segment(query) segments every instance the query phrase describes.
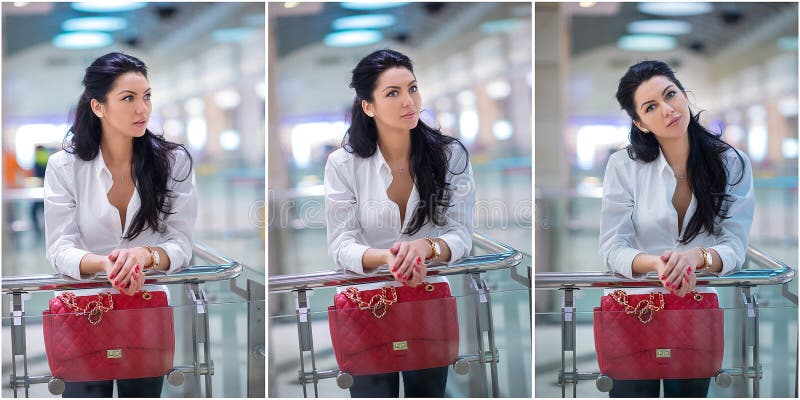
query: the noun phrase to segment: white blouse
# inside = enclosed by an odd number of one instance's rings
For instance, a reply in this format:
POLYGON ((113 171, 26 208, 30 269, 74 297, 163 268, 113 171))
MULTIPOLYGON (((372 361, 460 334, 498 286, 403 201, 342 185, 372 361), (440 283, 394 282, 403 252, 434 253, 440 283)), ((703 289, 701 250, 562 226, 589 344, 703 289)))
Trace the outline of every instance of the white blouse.
MULTIPOLYGON (((600 231, 600 254, 606 267, 610 270, 632 279, 632 261, 640 252, 659 256, 666 250, 683 251, 695 247, 714 248, 724 264, 720 276, 740 269, 744 263, 754 211, 754 197, 751 165, 748 157, 740 150, 744 166, 732 148, 721 155, 728 174, 727 194, 733 203, 727 203, 729 218, 719 222, 721 230, 719 237, 704 231, 687 244, 679 243, 678 214, 671 201, 678 182, 661 151, 655 161, 648 163, 631 160, 624 149, 612 154, 607 165, 604 179, 600 231)), ((683 220, 682 233, 697 209, 696 199, 693 195, 683 220)))
MULTIPOLYGON (((401 227, 399 206, 388 197, 386 192, 393 179, 390 169, 379 148, 368 158, 359 157, 340 148, 330 155, 326 164, 324 181, 328 252, 337 266, 363 275, 362 257, 368 248, 390 248, 396 241, 410 241, 425 237, 440 238, 446 242, 451 252, 451 259, 446 263, 449 265, 468 255, 472 247, 473 213, 475 198, 472 168, 466 152, 455 142, 448 147, 451 152, 446 180, 450 183, 452 191, 450 202, 452 206, 445 213, 447 223, 443 226, 437 226, 430 222, 413 235, 402 233, 407 227, 419 202, 419 194, 414 184, 407 203, 404 223, 401 227)), ((426 280, 432 282, 445 281, 443 277, 436 277, 426 280)), ((379 287, 385 284, 373 285, 379 287)))
POLYGON ((182 151, 176 151, 168 187, 176 197, 172 199, 172 214, 165 217, 166 230, 162 233, 154 232, 150 229, 143 230, 135 239, 129 240, 122 238, 142 204, 136 187, 126 210, 125 230, 121 228, 119 211, 108 201, 107 194, 113 184, 112 175, 106 166, 101 151, 92 161, 84 161, 77 156, 62 150, 49 157, 44 180, 44 203, 46 250, 48 260, 56 271, 76 279, 90 279, 93 275, 80 275, 80 260, 88 253, 106 255, 116 248, 131 248, 146 245, 161 247, 170 258, 170 267, 167 274, 188 266, 191 258, 194 229, 197 216, 197 204, 195 178, 188 156, 182 151), (182 182, 175 179, 183 179, 190 176, 182 182))

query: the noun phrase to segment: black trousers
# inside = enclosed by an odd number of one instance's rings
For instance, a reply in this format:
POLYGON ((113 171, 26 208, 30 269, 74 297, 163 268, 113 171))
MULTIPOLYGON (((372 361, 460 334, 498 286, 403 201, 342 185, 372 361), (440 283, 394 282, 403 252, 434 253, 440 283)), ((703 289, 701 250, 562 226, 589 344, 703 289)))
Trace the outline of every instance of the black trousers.
MULTIPOLYGON (((659 397, 660 389, 662 380, 614 380, 612 389, 609 393, 609 397, 615 398, 620 397, 659 397)), ((664 379, 664 397, 707 397, 710 380, 710 378, 704 378, 700 379, 664 379)))
MULTIPOLYGON (((158 377, 121 380, 116 380, 118 393, 118 397, 160 397, 163 384, 163 376, 158 377)), ((88 397, 111 398, 113 395, 113 385, 115 381, 111 380, 104 381, 78 382, 65 382, 65 390, 62 397, 67 398, 83 398, 88 397)))
MULTIPOLYGON (((448 366, 409 371, 403 371, 404 397, 444 397, 448 371, 448 366)), ((350 389, 351 397, 395 398, 399 397, 399 372, 373 375, 353 376, 353 384, 350 389)))

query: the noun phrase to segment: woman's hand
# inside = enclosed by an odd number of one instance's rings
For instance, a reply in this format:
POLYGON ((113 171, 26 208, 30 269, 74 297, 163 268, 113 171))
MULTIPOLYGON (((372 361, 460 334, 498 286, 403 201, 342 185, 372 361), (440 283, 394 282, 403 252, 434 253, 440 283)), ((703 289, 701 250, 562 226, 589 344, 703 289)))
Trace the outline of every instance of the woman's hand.
POLYGON ((684 276, 679 285, 678 289, 673 292, 680 297, 684 297, 687 294, 695 290, 696 280, 696 275, 688 269, 684 276))
POLYGON ((397 281, 407 284, 412 287, 415 287, 423 281, 427 272, 424 261, 428 256, 428 251, 432 252, 429 243, 423 239, 406 242, 395 242, 388 252, 395 257, 389 264, 390 269, 397 281))
POLYGON ((683 252, 679 252, 668 250, 663 253, 660 258, 665 264, 665 269, 662 275, 667 288, 674 290, 680 286, 686 273, 693 273, 696 267, 703 264, 702 255, 697 247, 683 252))
POLYGON ((128 249, 115 249, 109 254, 108 258, 113 264, 107 274, 112 284, 124 293, 128 295, 132 295, 139 291, 144 283, 144 275, 143 270, 150 262, 150 253, 145 247, 136 247, 128 249))

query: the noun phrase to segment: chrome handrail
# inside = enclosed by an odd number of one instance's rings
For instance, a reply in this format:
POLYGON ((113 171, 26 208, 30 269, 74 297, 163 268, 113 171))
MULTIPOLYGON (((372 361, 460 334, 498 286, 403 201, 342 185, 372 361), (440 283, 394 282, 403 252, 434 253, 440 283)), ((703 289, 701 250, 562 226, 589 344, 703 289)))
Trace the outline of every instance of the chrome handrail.
MULTIPOLYGON (((211 264, 190 266, 180 271, 170 274, 147 271, 145 284, 170 284, 199 283, 213 281, 229 280, 237 277, 241 274, 243 267, 238 261, 221 254, 212 248, 200 242, 194 242, 193 247, 193 255, 211 264)), ((99 274, 92 279, 76 280, 61 274, 48 275, 43 273, 38 275, 5 277, 0 280, 3 293, 96 288, 104 288, 111 286, 104 274, 99 274)))
MULTIPOLYGON (((710 274, 701 274, 697 276, 697 286, 724 287, 737 286, 780 285, 791 281, 795 275, 795 270, 784 263, 751 246, 749 246, 746 255, 748 259, 763 269, 745 269, 723 276, 718 276, 710 274)), ((541 272, 535 274, 535 287, 539 289, 573 287, 622 288, 662 286, 657 273, 653 272, 641 275, 635 275, 634 279, 629 279, 620 275, 609 272, 591 272, 541 272)))
MULTIPOLYGON (((333 287, 376 282, 390 281, 395 279, 386 266, 381 266, 376 273, 368 275, 361 275, 341 269, 302 274, 270 276, 268 278, 268 290, 270 294, 298 290, 304 290, 327 287, 333 287)), ((483 272, 514 267, 522 261, 522 254, 517 250, 505 244, 489 238, 479 233, 473 233, 473 246, 496 254, 491 254, 467 257, 452 265, 437 264, 428 268, 428 275, 444 276, 483 272)))

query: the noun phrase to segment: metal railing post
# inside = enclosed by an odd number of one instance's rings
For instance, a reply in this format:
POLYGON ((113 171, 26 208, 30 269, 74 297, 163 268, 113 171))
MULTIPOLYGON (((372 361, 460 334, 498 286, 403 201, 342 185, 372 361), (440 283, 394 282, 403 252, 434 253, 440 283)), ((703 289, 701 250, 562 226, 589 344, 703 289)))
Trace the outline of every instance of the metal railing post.
POLYGON ((575 342, 576 336, 576 326, 575 321, 576 315, 576 311, 574 303, 574 288, 564 288, 562 311, 561 316, 561 377, 560 382, 562 390, 562 398, 566 396, 566 383, 571 379, 567 379, 566 366, 566 358, 565 353, 568 351, 572 353, 572 371, 570 375, 573 386, 573 397, 577 397, 577 373, 576 350, 575 342))
POLYGON ((16 359, 18 355, 22 357, 23 369, 23 380, 25 392, 25 397, 29 397, 29 388, 25 329, 25 320, 24 303, 22 297, 24 293, 20 292, 12 292, 10 307, 11 305, 12 324, 11 328, 12 344, 12 363, 11 386, 13 389, 15 399, 18 395, 17 390, 19 386, 19 378, 16 359))
POLYGON ((492 388, 491 391, 492 397, 499 398, 499 382, 497 369, 498 357, 494 356, 496 353, 490 295, 490 291, 487 286, 485 281, 479 273, 470 273, 471 284, 474 294, 474 301, 476 321, 477 340, 480 369, 482 378, 487 396, 488 396, 488 383, 486 377, 486 364, 489 363, 492 388), (492 357, 487 357, 487 352, 485 349, 483 335, 486 331, 489 346, 488 353, 492 357))
POLYGON ((306 389, 307 374, 305 370, 305 352, 309 352, 311 360, 311 372, 314 391, 314 398, 319 397, 318 390, 318 381, 313 343, 312 328, 310 317, 310 306, 308 298, 308 294, 306 290, 298 290, 296 301, 296 317, 298 333, 300 356, 300 364, 299 379, 303 387, 303 396, 308 398, 307 387, 306 389))
MULTIPOLYGON (((195 304, 194 311, 192 328, 193 334, 193 350, 195 374, 198 379, 197 383, 199 387, 199 379, 201 374, 205 374, 205 397, 209 398, 212 397, 211 361, 208 313, 208 304, 206 295, 202 288, 196 283, 187 284, 187 288, 190 297, 195 304), (204 363, 207 368, 205 372, 201 370, 201 364, 199 354, 200 343, 203 343, 203 355, 204 363)), ((197 392, 199 395, 200 391, 198 386, 197 392)))

